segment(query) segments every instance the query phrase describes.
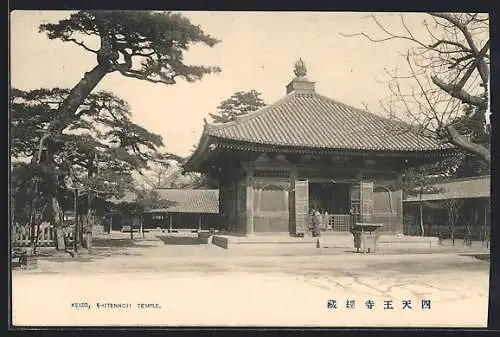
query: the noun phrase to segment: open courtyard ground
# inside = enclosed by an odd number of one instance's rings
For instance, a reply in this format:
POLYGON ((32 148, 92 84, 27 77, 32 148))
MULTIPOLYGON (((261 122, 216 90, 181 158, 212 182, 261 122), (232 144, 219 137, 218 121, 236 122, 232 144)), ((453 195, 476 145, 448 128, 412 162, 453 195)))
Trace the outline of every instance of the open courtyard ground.
POLYGON ((489 280, 489 261, 479 258, 487 250, 479 243, 470 248, 445 246, 442 250, 416 253, 389 252, 370 254, 355 254, 344 249, 319 249, 309 246, 290 248, 280 244, 266 249, 255 249, 252 253, 235 250, 228 250, 187 239, 162 240, 153 234, 131 241, 126 234, 116 233, 96 238, 92 255, 82 251, 76 259, 60 253, 40 257, 36 270, 14 270, 12 274, 12 312, 14 325, 41 326, 51 325, 62 326, 122 325, 197 326, 319 326, 332 327, 355 326, 388 326, 411 327, 433 326, 448 327, 485 327, 487 323, 489 280))

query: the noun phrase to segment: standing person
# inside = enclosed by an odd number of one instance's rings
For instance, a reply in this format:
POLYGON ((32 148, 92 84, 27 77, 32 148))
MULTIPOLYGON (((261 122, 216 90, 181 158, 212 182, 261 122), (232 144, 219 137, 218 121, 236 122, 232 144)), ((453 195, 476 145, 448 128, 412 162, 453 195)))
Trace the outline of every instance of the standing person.
POLYGON ((349 220, 350 224, 349 225, 351 229, 354 227, 356 219, 355 220, 354 209, 352 206, 349 209, 349 220))
POLYGON ((321 213, 317 210, 315 210, 314 213, 313 219, 315 219, 314 234, 314 236, 318 237, 321 234, 320 231, 321 213))
POLYGON ((318 219, 318 223, 319 231, 323 230, 325 225, 325 219, 323 215, 324 211, 322 208, 320 212, 319 210, 318 219))
POLYGON ((468 223, 466 226, 465 230, 464 241, 464 245, 468 247, 471 247, 472 243, 472 228, 470 224, 468 223))

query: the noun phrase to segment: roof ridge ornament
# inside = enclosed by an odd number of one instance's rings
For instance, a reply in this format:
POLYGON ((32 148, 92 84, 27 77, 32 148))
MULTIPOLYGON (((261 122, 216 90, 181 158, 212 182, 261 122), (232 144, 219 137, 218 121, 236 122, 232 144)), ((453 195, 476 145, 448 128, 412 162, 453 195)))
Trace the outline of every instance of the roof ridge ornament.
POLYGON ((303 94, 314 95, 315 89, 315 83, 308 80, 306 76, 307 74, 307 70, 305 62, 300 57, 295 63, 294 67, 294 71, 295 77, 291 81, 286 87, 286 93, 287 95, 293 92, 297 95, 303 94))
POLYGON ((306 66, 304 62, 300 57, 299 60, 296 61, 294 69, 294 73, 296 77, 305 77, 307 74, 307 70, 306 66))

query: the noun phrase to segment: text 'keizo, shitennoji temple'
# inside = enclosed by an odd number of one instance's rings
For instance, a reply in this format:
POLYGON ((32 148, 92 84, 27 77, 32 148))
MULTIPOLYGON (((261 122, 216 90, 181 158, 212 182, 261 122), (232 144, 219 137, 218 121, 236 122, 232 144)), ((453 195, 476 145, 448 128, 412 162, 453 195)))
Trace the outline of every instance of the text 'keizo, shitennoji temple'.
POLYGON ((327 231, 348 232, 353 221, 379 223, 384 225, 380 232, 403 233, 401 175, 405 167, 439 160, 453 151, 452 147, 414 133, 401 124, 359 109, 354 108, 316 93, 315 83, 307 80, 305 64, 300 59, 295 66, 295 77, 286 87, 286 95, 278 101, 252 113, 239 117, 234 121, 218 125, 205 124, 198 148, 184 165, 185 171, 204 172, 219 182, 219 207, 226 230, 244 234, 285 233, 298 234, 308 230, 308 215, 313 208, 325 214, 327 231))

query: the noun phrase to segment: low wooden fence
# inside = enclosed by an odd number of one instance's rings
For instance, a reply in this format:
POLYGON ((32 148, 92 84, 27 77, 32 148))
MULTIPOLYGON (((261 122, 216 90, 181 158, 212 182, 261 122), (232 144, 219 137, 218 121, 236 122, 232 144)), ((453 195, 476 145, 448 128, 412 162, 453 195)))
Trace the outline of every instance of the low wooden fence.
MULTIPOLYGON (((17 247, 30 247, 32 240, 32 236, 34 242, 40 247, 56 247, 56 232, 54 227, 50 225, 45 225, 41 226, 38 230, 38 238, 34 237, 37 235, 33 231, 37 231, 36 226, 34 229, 29 225, 14 225, 11 229, 11 242, 12 246, 17 247)), ((71 228, 67 228, 65 232, 67 235, 67 243, 72 244, 74 236, 74 230, 71 228)))

